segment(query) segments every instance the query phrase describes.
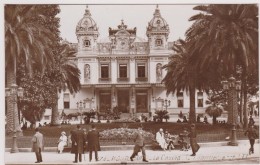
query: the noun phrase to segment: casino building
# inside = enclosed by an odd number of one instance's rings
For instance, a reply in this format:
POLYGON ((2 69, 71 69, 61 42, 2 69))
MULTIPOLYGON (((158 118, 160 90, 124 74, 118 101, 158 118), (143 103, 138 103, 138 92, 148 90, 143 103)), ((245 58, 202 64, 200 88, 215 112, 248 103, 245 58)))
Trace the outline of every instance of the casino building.
MULTIPOLYGON (((161 14, 158 5, 151 15, 151 19, 148 24, 146 31, 147 38, 141 38, 135 35, 138 29, 130 27, 122 20, 117 27, 112 28, 108 28, 109 33, 107 38, 100 40, 99 37, 98 24, 92 19, 90 9, 87 7, 82 19, 78 23, 76 27, 76 35, 79 43, 70 43, 66 41, 69 44, 77 51, 74 59, 78 66, 81 72, 81 78, 80 80, 82 87, 80 92, 76 94, 71 94, 68 92, 63 92, 60 96, 58 106, 60 112, 64 110, 65 114, 78 112, 78 108, 77 103, 84 102, 84 107, 81 111, 87 111, 91 109, 103 113, 117 106, 123 117, 128 117, 134 114, 138 115, 143 114, 154 114, 155 110, 160 109, 167 109, 171 115, 177 114, 181 111, 188 114, 189 108, 189 96, 185 91, 173 94, 167 96, 165 88, 161 81, 166 74, 166 70, 162 69, 162 66, 168 63, 168 57, 174 53, 172 49, 173 42, 168 42, 168 36, 170 32, 170 28, 161 14)), ((197 113, 204 113, 205 109, 205 103, 207 96, 205 93, 196 91, 196 109, 197 113)))

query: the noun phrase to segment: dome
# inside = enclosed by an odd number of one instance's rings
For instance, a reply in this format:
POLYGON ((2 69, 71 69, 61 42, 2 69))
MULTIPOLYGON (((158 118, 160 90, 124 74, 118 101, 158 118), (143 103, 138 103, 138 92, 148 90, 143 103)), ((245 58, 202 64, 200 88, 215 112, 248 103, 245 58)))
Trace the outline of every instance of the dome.
POLYGON ((95 21, 92 19, 90 11, 88 8, 88 5, 85 11, 85 13, 83 17, 78 23, 76 29, 76 33, 80 33, 88 31, 98 31, 98 29, 95 21))
POLYGON ((158 5, 157 5, 156 9, 153 15, 154 15, 154 16, 148 24, 147 31, 149 31, 153 30, 158 31, 158 30, 160 31, 164 30, 162 31, 169 31, 169 28, 167 23, 165 19, 163 18, 162 18, 158 5))

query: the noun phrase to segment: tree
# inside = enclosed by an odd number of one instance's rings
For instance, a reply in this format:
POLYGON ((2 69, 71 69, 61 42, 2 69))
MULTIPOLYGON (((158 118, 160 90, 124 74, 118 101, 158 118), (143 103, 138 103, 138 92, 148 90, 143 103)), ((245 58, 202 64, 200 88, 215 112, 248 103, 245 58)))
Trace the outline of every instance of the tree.
POLYGON ((53 84, 51 84, 50 80, 51 79, 44 74, 43 77, 40 72, 35 71, 32 76, 31 78, 28 73, 26 73, 24 64, 20 64, 18 68, 17 77, 18 81, 17 81, 24 90, 24 97, 18 100, 18 108, 22 113, 23 117, 31 123, 34 124, 42 119, 44 113, 46 108, 51 108, 53 104, 56 104, 53 99, 56 95, 57 94, 53 92, 53 84))
MULTIPOLYGON (((48 66, 43 73, 37 72, 30 76, 24 71, 24 67, 19 67, 19 74, 18 79, 21 85, 25 90, 25 99, 20 100, 20 104, 23 114, 27 120, 34 122, 36 121, 40 121, 43 114, 46 108, 52 108, 52 125, 59 125, 59 115, 57 106, 58 98, 58 94, 61 90, 65 90, 68 88, 70 92, 78 91, 80 85, 79 82, 79 71, 75 63, 70 59, 76 51, 71 51, 70 45, 64 45, 60 43, 59 30, 59 19, 55 16, 60 12, 59 5, 36 5, 32 7, 37 9, 38 13, 43 17, 44 17, 44 21, 36 17, 31 17, 32 21, 39 24, 50 31, 54 37, 51 42, 51 44, 48 48, 53 54, 53 63, 48 64, 48 66)), ((20 66, 24 65, 22 61, 19 65, 20 66)))
MULTIPOLYGON (((53 62, 53 58, 52 53, 48 48, 51 44, 54 37, 51 32, 40 24, 36 22, 34 22, 32 18, 36 18, 44 22, 44 17, 39 12, 33 5, 5 5, 5 52, 6 86, 9 87, 13 84, 16 84, 16 79, 17 59, 23 59, 23 63, 25 64, 27 71, 31 74, 33 70, 38 70, 43 72, 47 63, 53 62)), ((9 133, 15 131, 21 131, 19 124, 18 119, 17 105, 12 103, 12 100, 18 100, 15 95, 14 98, 6 97, 7 103, 7 125, 6 132, 9 133), (12 119, 15 118, 15 120, 12 119)))
POLYGON ((55 61, 55 65, 53 65, 50 69, 47 74, 47 77, 50 77, 50 81, 53 85, 52 92, 56 93, 56 97, 54 99, 55 104, 52 105, 52 111, 51 124, 52 126, 59 125, 60 125, 59 119, 58 106, 58 94, 62 91, 69 90, 70 93, 76 93, 80 90, 81 86, 80 81, 80 71, 77 66, 73 59, 69 59, 73 57, 74 51, 71 51, 71 49, 69 45, 65 44, 61 46, 59 56, 56 57, 55 61))
MULTIPOLYGON (((247 82, 248 74, 258 69, 258 6, 254 4, 227 4, 223 5, 200 5, 193 8, 203 12, 191 17, 189 21, 194 21, 191 27, 186 31, 187 40, 190 44, 191 56, 191 60, 199 73, 204 73, 208 71, 208 69, 214 67, 217 72, 221 71, 221 75, 227 76, 226 79, 230 77, 232 74, 235 75, 237 66, 241 66, 242 70, 242 79, 244 98, 247 94, 247 90, 246 86, 247 82)), ((244 99, 244 126, 247 127, 246 103, 246 99, 244 99)))
POLYGON ((205 111, 209 116, 213 117, 213 124, 217 124, 217 119, 216 121, 217 117, 221 116, 222 112, 223 112, 223 108, 222 106, 213 104, 213 105, 208 106, 205 111))
POLYGON ((188 47, 188 43, 181 39, 174 43, 173 50, 177 53, 170 57, 169 63, 167 65, 163 66, 167 71, 167 73, 162 82, 164 82, 167 90, 167 94, 171 93, 180 92, 181 90, 185 90, 190 93, 189 94, 190 98, 190 103, 189 118, 190 123, 194 123, 196 122, 195 101, 195 94, 196 88, 201 89, 197 75, 192 65, 189 65, 189 53, 187 47, 188 47))
POLYGON ((154 117, 159 121, 157 122, 161 122, 164 120, 162 119, 166 119, 166 123, 169 118, 168 111, 164 110, 156 110, 155 112, 156 116, 154 117))
POLYGON ((217 124, 217 117, 221 116, 222 113, 224 109, 223 107, 225 104, 225 102, 223 102, 223 98, 221 93, 211 93, 209 96, 207 102, 206 100, 206 104, 210 104, 209 105, 206 109, 205 111, 209 116, 213 117, 213 124, 217 124))

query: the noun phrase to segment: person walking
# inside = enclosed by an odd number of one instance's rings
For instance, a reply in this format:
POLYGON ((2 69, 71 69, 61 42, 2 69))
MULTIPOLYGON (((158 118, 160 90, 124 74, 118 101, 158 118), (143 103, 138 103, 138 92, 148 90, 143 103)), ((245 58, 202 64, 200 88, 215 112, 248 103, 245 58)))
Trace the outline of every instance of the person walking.
POLYGON ((91 162, 92 158, 92 151, 96 152, 95 153, 95 160, 98 161, 98 151, 100 151, 99 135, 99 133, 96 129, 95 125, 92 125, 92 130, 88 132, 87 137, 88 144, 89 154, 89 162, 91 162))
POLYGON ((41 151, 42 153, 44 145, 43 138, 43 134, 39 132, 39 128, 36 128, 35 131, 35 133, 32 139, 32 151, 35 152, 37 161, 34 163, 38 163, 42 162, 42 156, 41 151))
POLYGON ((134 138, 135 145, 133 150, 133 154, 131 155, 130 160, 133 161, 133 159, 138 153, 139 151, 140 153, 140 149, 142 151, 143 159, 144 162, 149 162, 146 159, 146 155, 144 145, 145 145, 144 140, 143 132, 141 127, 139 127, 137 132, 135 133, 134 138))
POLYGON ((250 125, 248 129, 245 133, 245 136, 249 136, 248 137, 250 144, 251 147, 250 150, 253 154, 254 152, 254 146, 255 140, 257 137, 256 128, 255 130, 254 125, 250 125))
POLYGON ((65 131, 61 132, 61 135, 58 142, 58 148, 57 146, 58 150, 58 153, 62 153, 64 148, 64 146, 68 145, 67 144, 67 141, 68 139, 65 132, 63 132, 65 131))
POLYGON ((85 143, 84 137, 84 133, 80 126, 81 125, 77 125, 77 130, 72 131, 71 134, 71 138, 72 144, 71 153, 74 153, 75 155, 75 161, 74 159, 73 163, 77 163, 79 159, 79 162, 83 161, 82 160, 82 153, 84 153, 84 141, 85 143))
POLYGON ((190 143, 192 150, 192 155, 190 156, 195 156, 197 151, 198 151, 200 147, 197 142, 196 137, 197 135, 195 127, 195 124, 191 124, 191 130, 189 134, 188 135, 189 139, 190 137, 190 143))

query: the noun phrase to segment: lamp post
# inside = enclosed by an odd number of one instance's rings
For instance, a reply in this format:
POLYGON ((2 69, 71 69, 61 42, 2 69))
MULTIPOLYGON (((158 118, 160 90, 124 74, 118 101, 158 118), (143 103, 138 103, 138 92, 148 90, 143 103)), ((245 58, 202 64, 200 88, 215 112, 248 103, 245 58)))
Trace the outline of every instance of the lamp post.
POLYGON ((163 101, 163 106, 165 106, 167 112, 167 109, 170 105, 171 101, 166 99, 163 101))
POLYGON ((80 124, 82 124, 82 110, 85 106, 85 102, 82 102, 80 99, 80 101, 75 104, 77 104, 77 108, 80 112, 80 124), (84 106, 83 107, 83 105, 84 105, 84 106))
POLYGON ((17 106, 17 96, 19 97, 23 97, 23 88, 21 87, 17 88, 19 87, 14 83, 13 83, 10 88, 5 88, 5 96, 8 97, 10 96, 12 98, 13 108, 13 140, 12 144, 11 153, 15 153, 19 152, 17 145, 16 126, 15 121, 16 123, 15 114, 15 110, 17 106))
POLYGON ((236 79, 232 76, 227 80, 229 81, 222 81, 223 87, 223 89, 228 91, 228 108, 229 112, 228 117, 228 123, 232 124, 231 137, 231 141, 227 143, 229 144, 227 145, 236 146, 239 144, 237 142, 236 127, 238 119, 238 114, 237 99, 237 90, 240 90, 241 88, 241 81, 236 81, 236 79))

